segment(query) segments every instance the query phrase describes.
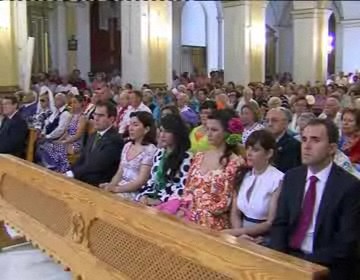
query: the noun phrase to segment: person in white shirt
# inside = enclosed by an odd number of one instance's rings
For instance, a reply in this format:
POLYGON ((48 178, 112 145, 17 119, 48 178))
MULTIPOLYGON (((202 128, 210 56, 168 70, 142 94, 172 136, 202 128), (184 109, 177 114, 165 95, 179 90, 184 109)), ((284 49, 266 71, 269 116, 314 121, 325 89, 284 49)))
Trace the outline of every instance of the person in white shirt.
POLYGON ((338 128, 341 129, 341 111, 340 113, 341 106, 340 101, 335 97, 331 96, 326 99, 324 110, 323 113, 318 117, 321 119, 325 119, 327 118, 333 121, 338 128))
POLYGON ((55 93, 66 93, 70 91, 73 86, 69 83, 69 81, 68 77, 64 76, 65 77, 62 77, 61 81, 62 83, 57 86, 55 90, 55 93))
POLYGON ((134 90, 136 91, 131 91, 129 94, 129 98, 130 106, 128 110, 126 112, 123 118, 123 119, 119 125, 119 133, 123 135, 127 133, 128 132, 128 128, 130 124, 130 117, 131 113, 141 111, 145 111, 151 113, 151 110, 142 102, 143 96, 142 92, 140 91, 134 90))
POLYGON ((45 121, 45 125, 39 139, 40 141, 45 139, 48 140, 56 140, 60 138, 64 134, 71 119, 71 114, 67 108, 67 96, 62 93, 58 93, 55 97, 55 106, 57 110, 45 121))
POLYGON ((265 130, 256 130, 248 138, 246 144, 246 153, 247 163, 252 169, 247 172, 244 170, 238 173, 238 180, 237 185, 239 189, 237 196, 234 196, 231 212, 231 219, 232 229, 225 231, 226 233, 259 242, 268 242, 267 238, 272 222, 275 217, 278 197, 280 192, 280 188, 282 180, 284 174, 270 164, 276 150, 276 142, 271 133, 265 130))
POLYGON ((330 119, 314 119, 308 123, 302 134, 302 166, 288 171, 284 177, 282 188, 279 198, 277 213, 272 225, 270 243, 271 248, 302 258, 308 261, 317 263, 328 267, 330 271, 329 279, 356 280, 356 269, 358 262, 360 227, 360 181, 332 162, 336 153, 339 138, 338 129, 330 119))
POLYGON ((292 117, 292 119, 288 127, 291 131, 295 133, 299 133, 298 119, 302 113, 304 113, 308 111, 308 106, 307 99, 304 97, 301 96, 296 98, 293 106, 294 108, 294 113, 292 117))

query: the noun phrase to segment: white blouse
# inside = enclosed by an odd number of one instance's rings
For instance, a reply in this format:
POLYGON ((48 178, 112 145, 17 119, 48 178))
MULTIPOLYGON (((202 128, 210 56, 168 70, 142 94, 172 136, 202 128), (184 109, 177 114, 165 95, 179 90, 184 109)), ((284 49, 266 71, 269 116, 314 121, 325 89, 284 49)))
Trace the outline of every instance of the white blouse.
POLYGON ((273 166, 269 165, 268 167, 262 174, 256 175, 251 171, 246 174, 242 183, 238 194, 237 203, 238 208, 246 217, 259 220, 267 220, 270 204, 271 197, 272 193, 276 191, 280 185, 281 180, 282 181, 284 174, 273 166), (249 189, 254 185, 251 195, 249 201, 247 195, 249 189))

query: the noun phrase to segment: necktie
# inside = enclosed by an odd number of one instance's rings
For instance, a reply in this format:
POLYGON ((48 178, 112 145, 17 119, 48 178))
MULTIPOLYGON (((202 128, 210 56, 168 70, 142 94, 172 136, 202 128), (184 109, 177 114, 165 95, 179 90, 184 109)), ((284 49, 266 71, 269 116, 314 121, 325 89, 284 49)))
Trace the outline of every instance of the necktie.
POLYGON ((315 204, 316 196, 316 184, 319 179, 315 176, 310 176, 310 182, 309 187, 306 193, 304 198, 303 205, 300 217, 295 231, 291 237, 290 242, 290 247, 294 249, 300 249, 302 243, 306 235, 306 233, 310 226, 312 221, 315 204))
POLYGON ((94 141, 92 146, 92 150, 94 150, 97 145, 97 144, 101 138, 101 137, 100 133, 96 133, 94 141))

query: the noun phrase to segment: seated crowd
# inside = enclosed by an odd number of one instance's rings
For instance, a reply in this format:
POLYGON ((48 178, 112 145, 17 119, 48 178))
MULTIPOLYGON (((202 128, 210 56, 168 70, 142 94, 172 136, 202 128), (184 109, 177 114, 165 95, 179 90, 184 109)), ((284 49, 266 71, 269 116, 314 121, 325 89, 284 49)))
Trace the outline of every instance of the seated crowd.
POLYGON ((54 72, 50 74, 41 73, 34 82, 32 92, 2 98, 0 109, 0 152, 24 158, 29 130, 36 131, 35 163, 68 177, 75 178, 113 194, 117 197, 139 203, 204 227, 263 245, 329 267, 331 279, 356 279, 355 271, 360 259, 360 180, 360 86, 353 77, 353 82, 337 84, 335 78, 326 84, 298 85, 286 79, 265 84, 252 82, 244 88, 231 82, 224 86, 220 73, 212 73, 209 78, 201 76, 174 75, 174 83, 171 89, 152 89, 146 84, 138 91, 129 84, 121 87, 121 79, 115 71, 111 79, 107 79, 105 74, 97 74, 91 85, 87 86, 76 69, 70 77, 60 77, 54 72))

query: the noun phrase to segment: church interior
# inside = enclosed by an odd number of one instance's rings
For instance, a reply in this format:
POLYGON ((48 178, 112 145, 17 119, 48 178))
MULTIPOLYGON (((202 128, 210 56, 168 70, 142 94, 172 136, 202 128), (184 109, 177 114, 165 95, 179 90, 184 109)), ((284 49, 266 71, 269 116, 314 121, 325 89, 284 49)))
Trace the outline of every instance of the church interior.
POLYGON ((306 1, 254 0, 202 1, 198 0, 108 1, 38 1, 2 0, 0 4, 0 175, 0 280, 117 280, 121 279, 148 280, 273 279, 360 280, 360 80, 360 1, 306 1))

